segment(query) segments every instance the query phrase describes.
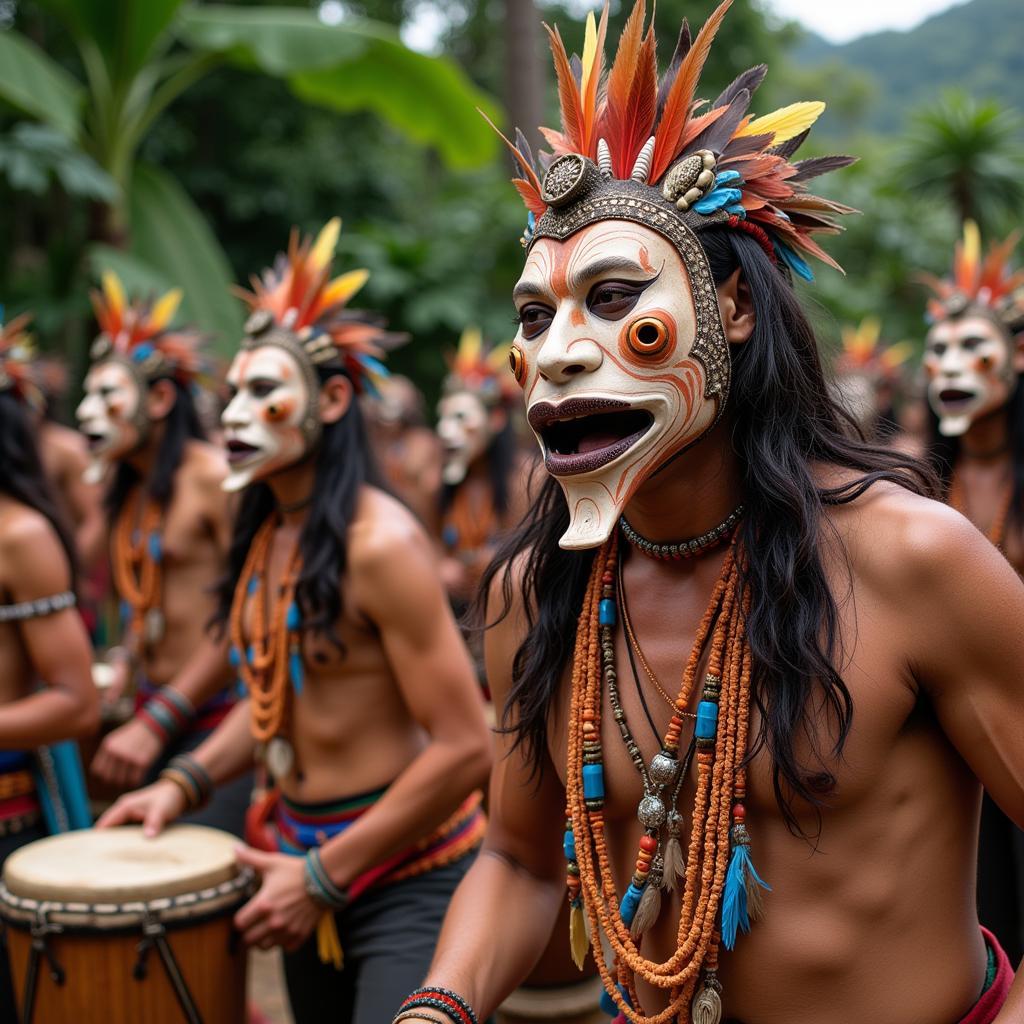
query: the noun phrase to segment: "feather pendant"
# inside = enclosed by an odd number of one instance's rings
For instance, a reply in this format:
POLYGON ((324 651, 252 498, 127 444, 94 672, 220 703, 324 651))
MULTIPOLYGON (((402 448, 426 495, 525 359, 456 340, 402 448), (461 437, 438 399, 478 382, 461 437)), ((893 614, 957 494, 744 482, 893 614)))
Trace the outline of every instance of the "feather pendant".
MULTIPOLYGON (((721 931, 723 944, 730 950, 734 948, 738 931, 749 932, 751 920, 748 891, 751 886, 758 886, 770 892, 770 887, 758 875, 752 863, 749 847, 749 838, 743 825, 738 823, 733 829, 733 848, 726 876, 722 907, 722 924, 721 931)), ((779 251, 786 257, 786 246, 778 246, 779 251)), ((758 907, 763 915, 763 903, 758 907)), ((792 267, 787 255, 786 262, 792 267)), ((788 256, 796 256, 791 251, 788 256)))
POLYGON ((685 876, 685 863, 681 846, 678 836, 674 834, 669 836, 664 849, 663 887, 671 891, 675 891, 677 887, 683 883, 685 876))
POLYGON ((583 971, 587 954, 590 948, 590 944, 585 923, 585 915, 581 901, 577 900, 571 904, 569 926, 570 950, 573 961, 577 968, 583 971))
POLYGON ((704 24, 682 62, 668 93, 656 133, 656 143, 649 182, 656 183, 674 160, 679 151, 680 142, 690 111, 698 81, 714 39, 725 15, 732 4, 732 0, 723 0, 704 24))
POLYGON ((634 940, 637 940, 655 924, 660 914, 662 903, 662 895, 660 885, 655 883, 653 879, 645 887, 644 892, 630 927, 630 933, 634 940))

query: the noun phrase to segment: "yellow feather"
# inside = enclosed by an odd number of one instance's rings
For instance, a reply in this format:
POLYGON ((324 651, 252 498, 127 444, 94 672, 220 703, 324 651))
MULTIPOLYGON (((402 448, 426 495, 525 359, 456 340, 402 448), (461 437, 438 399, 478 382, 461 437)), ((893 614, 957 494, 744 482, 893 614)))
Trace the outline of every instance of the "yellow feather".
POLYGON ((964 222, 963 231, 963 243, 962 258, 964 265, 970 268, 972 275, 980 262, 981 250, 981 240, 980 233, 977 223, 973 220, 969 219, 964 222))
POLYGON ((867 316, 862 320, 858 330, 861 342, 865 348, 873 349, 877 343, 881 332, 881 324, 880 319, 876 316, 867 316))
POLYGON ((597 55, 597 32, 595 16, 593 10, 587 16, 585 28, 585 38, 581 63, 582 71, 580 92, 582 96, 586 95, 590 78, 594 68, 597 55))
POLYGON ((903 364, 914 354, 915 348, 914 344, 909 341, 903 341, 890 346, 883 354, 883 361, 888 367, 895 368, 903 364))
POLYGON ((328 265, 333 257, 340 233, 341 225, 341 218, 335 217, 326 224, 317 237, 310 254, 310 264, 318 268, 328 265))
POLYGON ((324 308, 349 301, 365 284, 369 277, 369 271, 365 269, 358 269, 346 273, 334 279, 324 288, 319 305, 324 308))
POLYGON ((479 327, 469 326, 463 332, 460 338, 457 354, 458 363, 464 365, 472 365, 478 361, 483 345, 482 333, 479 327))
POLYGON ((126 300, 124 289, 118 276, 112 270, 105 270, 102 274, 102 288, 110 309, 119 313, 124 309, 126 300))
POLYGON ((487 362, 492 369, 496 372, 500 372, 509 366, 509 345, 497 345, 487 354, 487 362))
POLYGON ((772 134, 772 145, 777 145, 789 140, 811 127, 825 109, 825 103, 820 101, 805 101, 792 104, 758 118, 752 120, 737 130, 736 137, 756 135, 772 134))
POLYGON ((149 318, 152 328, 159 331, 169 324, 177 310, 183 297, 183 291, 179 288, 175 288, 165 294, 154 304, 149 318))

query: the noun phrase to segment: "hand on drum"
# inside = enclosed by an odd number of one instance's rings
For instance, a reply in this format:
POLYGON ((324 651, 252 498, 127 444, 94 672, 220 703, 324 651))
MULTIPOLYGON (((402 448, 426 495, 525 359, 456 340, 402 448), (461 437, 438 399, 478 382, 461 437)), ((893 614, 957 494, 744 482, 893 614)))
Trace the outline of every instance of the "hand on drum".
POLYGON ((142 823, 144 836, 154 837, 186 811, 186 800, 183 792, 174 782, 161 780, 153 784, 120 797, 97 821, 96 827, 104 828, 133 823, 142 823))
POLYGON ((147 726, 137 719, 132 719, 105 737, 91 765, 91 771, 105 782, 124 789, 137 788, 164 749, 161 742, 147 726))
POLYGON ((245 943, 265 950, 278 945, 291 952, 299 948, 313 932, 323 912, 306 893, 304 881, 304 858, 285 854, 264 852, 245 846, 239 846, 235 852, 238 865, 252 867, 261 877, 261 887, 255 896, 235 915, 234 922, 237 929, 242 933, 245 943))

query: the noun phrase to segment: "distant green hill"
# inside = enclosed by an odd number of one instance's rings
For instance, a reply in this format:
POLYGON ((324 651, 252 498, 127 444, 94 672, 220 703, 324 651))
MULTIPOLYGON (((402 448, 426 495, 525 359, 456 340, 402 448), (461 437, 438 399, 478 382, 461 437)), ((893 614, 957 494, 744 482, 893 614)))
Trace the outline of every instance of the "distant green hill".
POLYGON ((848 68, 872 81, 872 97, 865 112, 864 127, 888 134, 900 130, 908 110, 925 105, 947 88, 958 87, 980 98, 995 98, 1006 104, 1024 108, 1024 3, 1020 0, 972 0, 933 17, 906 33, 890 31, 866 36, 838 46, 808 32, 790 52, 790 59, 804 69, 848 68))

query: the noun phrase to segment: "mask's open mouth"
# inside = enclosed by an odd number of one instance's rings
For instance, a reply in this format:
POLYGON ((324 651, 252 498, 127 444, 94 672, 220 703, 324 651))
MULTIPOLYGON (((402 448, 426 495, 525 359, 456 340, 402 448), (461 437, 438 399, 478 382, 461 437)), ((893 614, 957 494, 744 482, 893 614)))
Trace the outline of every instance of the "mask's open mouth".
POLYGON ((939 396, 940 401, 946 406, 954 409, 960 406, 964 406, 970 403, 977 397, 974 392, 953 388, 947 388, 940 391, 939 396))
POLYGON ((94 453, 106 446, 109 440, 108 435, 102 433, 90 432, 83 432, 89 451, 94 453))
POLYGON ((244 462, 254 455, 259 453, 262 449, 235 439, 230 439, 225 442, 228 462, 233 465, 244 462))
POLYGON ((546 466, 553 475, 571 475, 595 471, 624 453, 649 431, 654 421, 651 412, 615 400, 576 398, 555 405, 544 402, 531 407, 528 417, 531 426, 541 438, 544 445, 546 466))

